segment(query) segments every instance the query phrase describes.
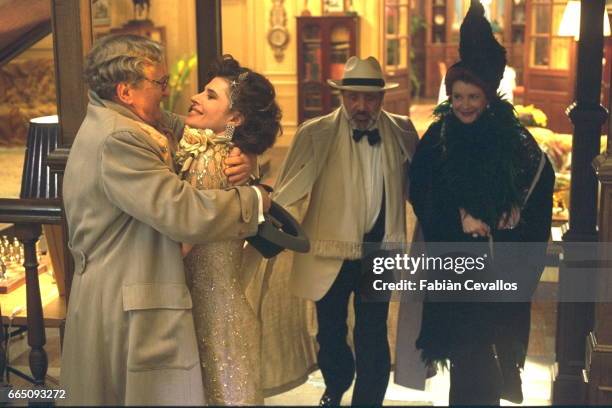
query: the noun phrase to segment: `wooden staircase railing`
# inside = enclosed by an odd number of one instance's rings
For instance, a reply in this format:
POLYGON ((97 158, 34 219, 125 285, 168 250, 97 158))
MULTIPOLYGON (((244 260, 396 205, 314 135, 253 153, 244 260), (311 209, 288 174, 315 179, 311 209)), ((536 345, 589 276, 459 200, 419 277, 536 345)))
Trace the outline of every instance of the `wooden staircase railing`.
POLYGON ((15 224, 15 235, 24 246, 24 263, 26 278, 26 283, 28 339, 28 344, 31 348, 29 356, 29 365, 32 375, 34 384, 40 386, 44 385, 48 366, 47 354, 44 348, 46 340, 40 289, 38 278, 38 264, 36 252, 36 244, 40 237, 43 224, 63 224, 63 214, 62 203, 60 199, 0 199, 0 222, 15 224))

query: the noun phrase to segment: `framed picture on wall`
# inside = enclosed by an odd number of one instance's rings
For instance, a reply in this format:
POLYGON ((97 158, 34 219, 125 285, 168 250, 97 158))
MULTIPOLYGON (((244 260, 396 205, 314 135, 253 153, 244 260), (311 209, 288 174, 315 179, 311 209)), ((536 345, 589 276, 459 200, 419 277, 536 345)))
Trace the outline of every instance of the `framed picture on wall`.
POLYGON ((347 10, 347 3, 352 0, 322 0, 322 10, 324 15, 344 15, 347 10))
POLYGON ((92 0, 91 6, 92 22, 93 26, 110 26, 111 22, 110 13, 110 9, 109 0, 92 0))

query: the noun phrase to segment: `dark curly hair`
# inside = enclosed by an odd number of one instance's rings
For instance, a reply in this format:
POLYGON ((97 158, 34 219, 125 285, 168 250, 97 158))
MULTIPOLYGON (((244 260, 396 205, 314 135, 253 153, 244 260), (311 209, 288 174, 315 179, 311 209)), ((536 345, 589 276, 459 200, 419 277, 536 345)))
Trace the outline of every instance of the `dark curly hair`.
POLYGON ((207 74, 207 83, 216 77, 225 78, 229 83, 229 88, 230 110, 241 113, 243 117, 243 123, 235 129, 233 140, 236 146, 244 152, 249 153, 261 154, 275 143, 277 136, 282 133, 280 121, 283 114, 275 99, 276 95, 274 87, 269 80, 262 75, 245 67, 241 66, 239 62, 230 55, 226 54, 219 58, 211 67, 207 74))

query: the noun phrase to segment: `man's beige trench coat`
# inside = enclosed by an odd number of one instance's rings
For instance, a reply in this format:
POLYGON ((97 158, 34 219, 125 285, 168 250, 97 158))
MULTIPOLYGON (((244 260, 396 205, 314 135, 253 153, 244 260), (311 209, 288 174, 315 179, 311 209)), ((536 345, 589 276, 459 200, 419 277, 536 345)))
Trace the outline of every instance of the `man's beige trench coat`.
MULTIPOLYGON (((272 393, 283 391, 304 381, 316 362, 316 323, 312 304, 302 298, 316 300, 322 297, 330 287, 342 264, 342 259, 325 259, 313 256, 312 269, 296 271, 294 263, 294 252, 284 251, 276 257, 262 262, 261 254, 248 245, 243 258, 242 269, 248 296, 262 323, 262 337, 263 385, 272 393)), ((338 109, 328 115, 312 120, 302 126, 299 139, 295 139, 275 185, 276 191, 273 199, 283 206, 301 222, 308 209, 311 188, 327 162, 336 121, 341 113, 338 109), (309 168, 310 177, 300 177, 300 173, 309 168)), ((396 344, 396 328, 399 322, 401 343, 397 343, 398 367, 399 383, 412 388, 423 389, 425 381, 425 367, 414 344, 420 325, 421 304, 417 301, 402 306, 403 312, 398 320, 399 302, 392 301, 389 321, 391 346, 396 344)), ((382 113, 393 126, 394 134, 407 154, 406 161, 411 158, 418 140, 413 125, 406 117, 387 113, 382 113)), ((395 174, 398 183, 405 179, 406 174, 395 174)), ((395 348, 392 347, 392 356, 395 362, 395 348)), ((327 220, 332 226, 335 220, 327 220)), ((397 169, 405 168, 398 164, 397 169)), ((320 217, 327 216, 323 212, 320 217)))
MULTIPOLYGON (((224 191, 197 191, 176 176, 166 147, 141 128, 138 118, 119 106, 91 94, 87 114, 72 146, 65 173, 63 196, 69 232, 69 245, 75 261, 75 273, 69 302, 61 368, 61 386, 69 399, 57 401, 62 404, 93 405, 180 405, 205 403, 189 293, 186 284, 179 242, 200 243, 217 240, 244 238, 256 233, 258 202, 255 191, 249 187, 239 187, 224 191)), ((171 128, 177 133, 183 126, 176 117, 172 117, 171 128)))
MULTIPOLYGON (((328 115, 309 121, 299 129, 276 183, 273 199, 294 213, 299 212, 298 217, 302 222, 305 218, 316 219, 316 222, 310 222, 312 230, 318 234, 319 238, 328 239, 329 230, 338 229, 338 220, 330 218, 330 214, 322 207, 318 213, 313 213, 313 204, 309 202, 314 188, 329 162, 333 160, 330 155, 338 127, 338 122, 344 120, 340 107, 328 115)), ((290 276, 291 290, 295 295, 316 301, 322 298, 332 285, 340 270, 343 261, 340 257, 318 256, 312 250, 307 254, 296 255, 300 262, 294 261, 290 276)), ((406 176, 406 168, 414 152, 418 139, 416 131, 407 117, 389 113, 382 110, 378 124, 391 134, 389 139, 394 141, 398 150, 391 154, 384 170, 390 184, 402 186, 406 176)), ((398 196, 401 201, 404 188, 400 187, 398 196)), ((326 186, 329 191, 335 191, 335 186, 326 186)), ((389 202, 389 192, 386 190, 386 198, 389 202)), ((344 204, 336 201, 335 205, 341 206, 344 204)), ((404 207, 404 202, 394 204, 404 207)), ((400 229, 405 237, 405 227, 400 229)), ((338 190, 343 186, 337 186, 338 190)))

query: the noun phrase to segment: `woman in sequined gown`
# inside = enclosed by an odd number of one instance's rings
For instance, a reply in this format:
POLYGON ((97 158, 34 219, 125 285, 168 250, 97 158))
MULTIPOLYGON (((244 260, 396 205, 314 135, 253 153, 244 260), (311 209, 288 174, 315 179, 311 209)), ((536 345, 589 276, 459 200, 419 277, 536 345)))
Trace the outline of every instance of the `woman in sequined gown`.
MULTIPOLYGON (((205 397, 209 405, 252 405, 263 404, 261 385, 260 330, 258 319, 247 300, 238 276, 241 264, 243 239, 193 246, 183 244, 185 268, 193 302, 193 312, 200 356, 205 397)), ((281 112, 275 100, 275 92, 271 83, 263 76, 239 65, 231 56, 224 56, 213 68, 204 91, 193 98, 184 133, 176 157, 183 178, 198 189, 216 189, 230 186, 224 171, 224 161, 235 145, 246 153, 260 154, 273 144, 280 129, 281 112)))

